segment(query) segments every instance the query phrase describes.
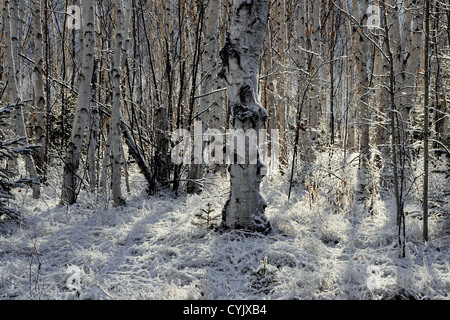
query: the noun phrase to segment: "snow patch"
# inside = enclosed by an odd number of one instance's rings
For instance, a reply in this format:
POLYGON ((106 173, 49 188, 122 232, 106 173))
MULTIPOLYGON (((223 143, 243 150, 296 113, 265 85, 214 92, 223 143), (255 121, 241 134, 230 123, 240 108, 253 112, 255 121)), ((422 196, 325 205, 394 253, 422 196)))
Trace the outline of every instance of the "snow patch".
MULTIPOLYGON (((395 205, 392 197, 374 197, 371 212, 357 202, 346 202, 341 205, 330 201, 329 189, 356 191, 355 168, 350 165, 345 170, 337 171, 339 154, 331 162, 334 173, 340 177, 329 175, 327 170, 312 170, 307 182, 316 184, 314 200, 305 188, 296 186, 289 202, 287 196, 290 180, 284 175, 265 177, 261 185, 261 192, 268 205, 266 215, 275 231, 267 236, 238 231, 220 233, 201 225, 195 225, 197 215, 213 209, 215 213, 220 213, 229 192, 229 179, 207 175, 207 188, 201 195, 181 196, 177 199, 163 195, 148 199, 144 193, 145 183, 134 166, 130 168, 132 193, 128 195, 127 207, 114 209, 109 203, 98 203, 95 198, 82 189, 77 205, 68 207, 60 206, 57 188, 43 188, 41 199, 31 199, 31 192, 22 191, 22 224, 0 223, 0 299, 267 299, 449 299, 450 285, 450 239, 444 218, 435 214, 430 215, 430 242, 425 244, 421 239, 421 216, 409 214, 406 219, 406 258, 399 258, 398 233, 395 218, 395 205), (343 190, 342 179, 348 181, 343 190)), ((324 156, 318 158, 317 167, 328 168, 330 158, 324 156)), ((429 182, 441 187, 446 184, 436 176, 431 178, 429 182)), ((417 204, 412 196, 407 208, 412 210, 417 204)), ((48 175, 57 182, 58 176, 48 175)))

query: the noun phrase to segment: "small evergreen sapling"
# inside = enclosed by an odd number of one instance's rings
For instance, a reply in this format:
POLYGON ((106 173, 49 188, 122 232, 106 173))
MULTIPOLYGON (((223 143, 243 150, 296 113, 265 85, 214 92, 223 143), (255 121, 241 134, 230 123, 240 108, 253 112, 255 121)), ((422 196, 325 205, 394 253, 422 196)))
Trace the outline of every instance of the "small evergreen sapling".
POLYGON ((209 201, 207 204, 207 209, 199 209, 203 212, 195 215, 196 218, 200 220, 199 222, 193 222, 194 225, 201 226, 212 229, 214 229, 218 228, 218 226, 214 221, 218 219, 221 216, 219 215, 212 216, 212 213, 216 210, 212 209, 212 205, 209 201))
POLYGON ((264 256, 264 259, 260 261, 259 267, 254 271, 252 273, 250 277, 250 287, 258 292, 268 294, 272 291, 274 287, 277 282, 276 277, 277 268, 273 266, 268 263, 268 258, 264 256))
POLYGON ((33 151, 34 147, 25 145, 26 137, 20 137, 10 140, 6 140, 5 135, 2 129, 9 124, 8 119, 9 114, 14 110, 15 106, 13 105, 7 105, 7 106, 0 108, 0 221, 6 218, 17 219, 20 217, 20 213, 15 209, 10 207, 10 201, 14 199, 14 196, 12 190, 16 188, 22 188, 32 183, 39 183, 39 182, 29 178, 20 177, 19 179, 16 179, 13 172, 8 169, 8 160, 11 160, 25 154, 29 154, 33 151))

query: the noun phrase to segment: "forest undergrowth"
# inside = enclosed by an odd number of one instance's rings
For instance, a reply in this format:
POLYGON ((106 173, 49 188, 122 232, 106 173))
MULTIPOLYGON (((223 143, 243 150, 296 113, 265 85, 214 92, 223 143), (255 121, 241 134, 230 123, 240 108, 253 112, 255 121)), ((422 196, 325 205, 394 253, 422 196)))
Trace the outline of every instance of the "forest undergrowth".
POLYGON ((96 300, 155 299, 278 299, 288 300, 333 299, 449 299, 450 285, 450 237, 448 180, 442 177, 443 166, 448 165, 444 160, 433 162, 430 179, 430 242, 422 241, 420 190, 411 189, 406 206, 406 255, 402 259, 399 246, 394 194, 378 185, 365 204, 357 199, 357 162, 352 154, 344 166, 341 155, 335 154, 331 160, 327 154, 321 154, 308 171, 303 183, 295 179, 292 195, 288 200, 289 177, 280 175, 266 176, 261 185, 262 194, 268 206, 265 212, 275 231, 267 236, 237 231, 219 233, 214 226, 218 224, 229 186, 228 177, 207 175, 203 181, 204 191, 199 195, 183 195, 175 198, 164 191, 148 199, 145 189, 145 182, 135 166, 130 166, 130 192, 127 196, 127 206, 118 208, 98 200, 94 195, 82 189, 77 204, 70 206, 60 206, 60 189, 51 187, 59 185, 58 169, 53 167, 48 187, 44 188, 40 199, 32 199, 30 189, 17 189, 15 206, 23 213, 20 222, 4 221, 0 223, 0 299, 92 299, 96 300))

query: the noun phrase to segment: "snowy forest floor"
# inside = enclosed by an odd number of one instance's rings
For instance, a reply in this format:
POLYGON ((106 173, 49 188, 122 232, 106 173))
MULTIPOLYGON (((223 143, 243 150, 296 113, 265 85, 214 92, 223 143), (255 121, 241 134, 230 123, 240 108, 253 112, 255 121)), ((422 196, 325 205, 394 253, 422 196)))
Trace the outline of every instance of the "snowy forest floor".
POLYGON ((228 178, 208 176, 205 180, 206 190, 200 195, 181 196, 177 198, 162 194, 149 198, 145 195, 145 182, 133 164, 130 168, 131 191, 127 196, 127 206, 119 208, 108 207, 87 192, 81 191, 77 205, 59 206, 59 178, 55 167, 50 185, 42 189, 42 198, 32 200, 30 190, 16 190, 16 204, 22 212, 21 225, 7 220, 0 223, 0 299, 118 299, 231 299, 443 299, 448 300, 450 291, 450 258, 449 195, 442 194, 449 182, 439 173, 432 175, 430 182, 431 196, 440 200, 439 210, 432 211, 430 218, 430 242, 424 243, 422 239, 421 205, 414 198, 415 191, 419 196, 420 188, 411 189, 406 207, 406 258, 401 258, 395 214, 395 203, 392 192, 381 192, 373 200, 372 214, 355 200, 356 175, 355 160, 345 169, 337 169, 338 160, 332 163, 333 174, 327 173, 328 157, 324 156, 316 162, 305 188, 297 183, 288 203, 289 176, 282 175, 265 177, 260 188, 268 206, 265 212, 275 231, 268 236, 251 235, 238 231, 220 233, 194 223, 202 221, 195 216, 207 211, 209 202, 213 215, 219 214, 228 194, 228 178))

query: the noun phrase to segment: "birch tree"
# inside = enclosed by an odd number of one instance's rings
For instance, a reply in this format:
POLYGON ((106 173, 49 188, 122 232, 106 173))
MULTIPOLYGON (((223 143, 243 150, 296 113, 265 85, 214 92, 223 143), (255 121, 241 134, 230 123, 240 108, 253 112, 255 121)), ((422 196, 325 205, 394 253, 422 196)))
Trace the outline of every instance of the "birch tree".
POLYGON ((64 166, 62 193, 62 200, 68 204, 72 204, 76 202, 77 194, 77 185, 79 181, 77 174, 81 156, 81 150, 82 146, 90 110, 91 88, 91 82, 93 74, 94 64, 94 48, 95 44, 94 25, 94 0, 84 0, 82 8, 83 36, 82 63, 79 81, 79 87, 73 126, 69 142, 67 147, 64 166))
MULTIPOLYGON (((170 122, 169 118, 172 106, 173 94, 173 57, 174 53, 171 49, 173 48, 173 32, 172 19, 173 3, 170 1, 161 1, 160 5, 161 11, 157 18, 158 29, 160 33, 158 40, 162 54, 157 58, 161 64, 159 72, 163 75, 159 86, 164 94, 159 95, 155 93, 157 102, 154 113, 155 125, 155 140, 156 147, 153 162, 154 162, 156 178, 162 187, 167 187, 170 174, 170 170, 168 153, 169 141, 167 134, 170 122)), ((155 91, 158 91, 155 78, 155 91)), ((150 54, 149 58, 151 61, 152 57, 150 54)))
POLYGON ((313 84, 310 88, 309 98, 311 99, 309 111, 309 123, 312 130, 311 133, 311 138, 313 141, 317 139, 318 135, 317 133, 318 123, 318 115, 320 107, 320 96, 319 92, 320 86, 320 79, 319 72, 316 71, 316 69, 320 68, 320 52, 318 48, 320 47, 320 5, 321 1, 313 1, 312 6, 312 16, 310 17, 311 21, 309 26, 310 30, 312 57, 311 67, 310 74, 315 73, 313 80, 313 84))
POLYGON ((125 205, 125 201, 122 195, 121 186, 121 172, 123 164, 123 158, 121 150, 121 130, 120 125, 122 117, 121 110, 121 75, 122 57, 123 35, 123 17, 122 0, 115 0, 115 20, 116 24, 113 65, 112 74, 112 79, 113 83, 112 87, 113 91, 112 111, 110 132, 111 138, 111 154, 112 176, 112 196, 115 207, 125 205))
MULTIPOLYGON (((193 113, 195 108, 195 95, 197 86, 197 76, 200 70, 201 65, 202 53, 201 46, 204 45, 203 35, 202 31, 205 20, 205 4, 201 1, 198 7, 193 7, 193 11, 196 15, 196 25, 193 37, 195 40, 193 48, 194 52, 192 69, 192 78, 189 102, 189 107, 188 128, 192 129, 194 126, 194 150, 191 164, 189 170, 189 181, 187 185, 187 193, 198 193, 202 191, 197 181, 202 177, 204 171, 203 154, 204 147, 205 145, 201 133, 206 131, 206 121, 205 112, 202 111, 208 107, 205 104, 205 99, 201 99, 200 104, 200 108, 205 108, 201 111, 201 115, 196 117, 200 121, 195 121, 195 125, 192 126, 194 119, 193 113)), ((202 84, 200 88, 205 89, 205 88, 202 84)), ((208 95, 204 97, 208 100, 208 95)))
MULTIPOLYGON (((355 54, 356 58, 357 78, 357 87, 356 91, 357 95, 357 102, 359 114, 360 145, 361 161, 359 176, 359 193, 363 193, 368 184, 368 171, 370 152, 369 146, 370 138, 369 134, 370 128, 370 124, 368 100, 368 96, 369 92, 368 88, 369 84, 367 65, 368 59, 367 54, 368 50, 367 39, 360 34, 361 30, 355 34, 356 51, 355 54)), ((365 1, 358 3, 353 3, 353 13, 359 24, 361 26, 366 29, 367 21, 367 17, 368 3, 365 1), (357 6, 360 4, 361 7, 357 6)))
POLYGON ((276 11, 275 15, 277 31, 276 32, 276 45, 278 53, 276 56, 277 60, 276 63, 278 76, 276 82, 276 89, 278 100, 276 110, 277 114, 276 117, 277 123, 276 127, 272 127, 272 129, 279 129, 279 141, 276 141, 275 137, 271 137, 272 144, 276 143, 280 143, 280 162, 285 162, 285 128, 286 98, 288 92, 286 82, 287 84, 287 79, 285 76, 286 72, 285 72, 287 63, 286 58, 286 52, 288 51, 289 43, 287 38, 286 13, 286 0, 280 0, 276 5, 276 11))
POLYGON ((91 92, 92 102, 90 115, 89 120, 89 132, 87 156, 87 166, 89 173, 89 187, 91 192, 95 191, 97 187, 97 159, 98 139, 100 127, 100 115, 98 103, 96 102, 97 98, 97 92, 96 87, 98 83, 98 62, 96 59, 94 62, 94 68, 92 82, 92 88, 91 92))
POLYGON ((404 76, 406 77, 402 97, 405 102, 401 102, 400 108, 405 109, 404 113, 404 117, 407 122, 410 112, 413 108, 415 99, 415 86, 420 68, 420 61, 423 29, 422 6, 419 0, 410 0, 406 10, 406 20, 402 39, 407 42, 404 44, 406 53, 403 64, 405 68, 404 76))
MULTIPOLYGON (((205 6, 204 23, 202 42, 201 67, 202 68, 200 89, 198 125, 201 121, 201 128, 203 132, 194 133, 194 141, 199 140, 201 141, 195 145, 203 145, 202 150, 194 154, 194 164, 191 164, 189 170, 189 181, 187 187, 187 193, 200 193, 202 189, 200 184, 196 180, 200 179, 205 169, 205 164, 207 160, 202 158, 205 148, 205 143, 202 139, 202 134, 208 127, 212 129, 223 129, 223 116, 219 107, 221 100, 220 96, 222 92, 214 93, 211 92, 219 89, 219 79, 217 76, 218 37, 218 27, 219 7, 220 1, 208 1, 205 6)), ((200 129, 197 124, 194 129, 200 129)), ((213 163, 206 163, 211 166, 213 163)), ((218 167, 218 172, 220 172, 220 167, 218 167)))
MULTIPOLYGON (((259 59, 262 50, 263 38, 268 19, 268 0, 238 0, 233 2, 233 15, 231 19, 230 32, 220 53, 223 69, 220 75, 227 84, 229 104, 232 111, 232 120, 234 129, 259 131, 268 116, 267 111, 262 107, 257 98, 259 59)), ((245 147, 246 155, 244 164, 238 164, 233 161, 229 168, 231 188, 229 197, 223 209, 221 229, 239 229, 267 233, 271 231, 271 227, 264 214, 266 204, 260 193, 260 184, 267 168, 262 162, 257 151, 256 165, 249 162, 250 141, 245 141, 245 147)), ((237 149, 232 148, 232 160, 238 159, 237 149)))
MULTIPOLYGON (((355 70, 355 55, 351 53, 356 51, 357 39, 355 35, 357 32, 357 27, 351 19, 348 19, 347 30, 348 41, 347 45, 349 54, 348 61, 349 66, 348 69, 347 81, 348 85, 347 91, 350 91, 353 86, 355 75, 354 68, 355 70)), ((347 100, 346 115, 346 146, 349 150, 353 150, 356 144, 355 123, 355 111, 356 109, 353 105, 353 99, 351 99, 350 94, 347 100)), ((343 10, 349 15, 351 11, 350 10, 349 0, 343 0, 343 10)))
MULTIPOLYGON (((389 135, 389 121, 387 115, 389 104, 389 93, 387 89, 389 86, 389 62, 381 50, 375 50, 375 68, 376 79, 375 98, 378 107, 375 112, 376 125, 375 130, 375 143, 379 152, 375 157, 376 164, 378 168, 384 168, 383 165, 382 157, 388 153, 389 135)), ((383 30, 379 29, 374 30, 376 36, 374 41, 380 49, 384 46, 383 30)), ((375 3, 380 8, 380 0, 375 3)))
POLYGON ((424 73, 425 71, 424 82, 424 175, 423 198, 423 237, 424 241, 428 241, 428 205, 429 171, 429 109, 429 87, 430 79, 429 52, 430 21, 430 0, 425 0, 425 28, 424 35, 425 39, 424 48, 424 73))
POLYGON ((10 28, 10 37, 12 54, 14 62, 14 69, 16 82, 16 86, 18 91, 18 95, 21 96, 21 71, 21 65, 19 57, 21 33, 21 29, 22 25, 20 17, 19 1, 17 0, 5 1, 5 7, 9 5, 9 12, 10 16, 9 20, 10 28))
MULTIPOLYGON (((27 147, 28 145, 28 141, 22 108, 23 104, 19 92, 17 75, 16 70, 16 61, 14 58, 13 47, 13 43, 11 31, 12 26, 10 13, 9 9, 11 4, 13 8, 15 4, 5 0, 3 10, 4 24, 4 28, 6 63, 8 75, 8 86, 7 90, 10 103, 16 107, 12 115, 13 117, 14 128, 16 136, 22 139, 27 147)), ((40 194, 39 177, 37 173, 33 158, 30 154, 25 154, 25 163, 31 178, 35 180, 32 186, 33 192, 33 198, 39 198, 40 194)))
POLYGON ((34 126, 34 132, 36 136, 36 140, 40 145, 40 146, 35 153, 36 166, 42 171, 44 166, 45 156, 45 117, 44 119, 45 111, 45 94, 44 89, 43 66, 43 59, 44 55, 43 50, 41 14, 41 5, 40 0, 34 0, 33 15, 33 20, 35 31, 34 50, 35 48, 35 66, 34 70, 35 74, 35 83, 34 114, 33 116, 35 125, 34 126))
MULTIPOLYGON (((218 25, 221 0, 209 0, 206 10, 205 21, 205 46, 203 54, 203 66, 206 66, 207 77, 204 81, 204 87, 203 92, 208 93, 221 89, 223 85, 221 80, 218 76, 218 54, 220 49, 219 46, 219 30, 218 25)), ((208 121, 209 128, 218 130, 225 131, 224 118, 224 92, 217 92, 207 96, 210 97, 203 102, 205 107, 210 109, 208 121)), ((226 166, 223 164, 215 164, 214 172, 224 175, 226 172, 226 166)))
MULTIPOLYGON (((390 22, 388 18, 387 6, 385 1, 380 1, 382 26, 384 32, 383 37, 384 40, 383 47, 386 58, 389 64, 389 85, 385 88, 389 93, 389 105, 390 109, 389 113, 390 123, 391 145, 392 165, 394 179, 393 179, 395 199, 396 208, 397 224, 399 228, 399 245, 403 250, 403 258, 405 254, 405 248, 404 235, 402 243, 401 233, 400 233, 403 221, 403 228, 405 222, 404 217, 404 206, 402 194, 402 184, 399 178, 399 162, 398 160, 399 156, 397 152, 399 145, 398 146, 399 137, 397 134, 396 117, 398 111, 395 100, 396 85, 395 76, 395 66, 392 42, 392 36, 389 30, 390 22)), ((402 229, 405 233, 405 228, 402 229)))

